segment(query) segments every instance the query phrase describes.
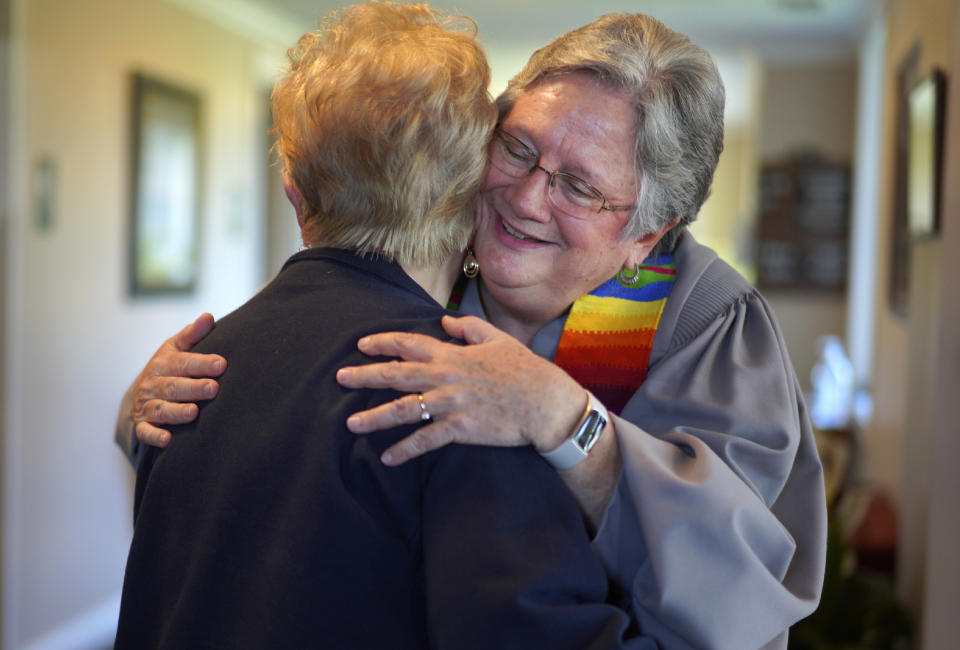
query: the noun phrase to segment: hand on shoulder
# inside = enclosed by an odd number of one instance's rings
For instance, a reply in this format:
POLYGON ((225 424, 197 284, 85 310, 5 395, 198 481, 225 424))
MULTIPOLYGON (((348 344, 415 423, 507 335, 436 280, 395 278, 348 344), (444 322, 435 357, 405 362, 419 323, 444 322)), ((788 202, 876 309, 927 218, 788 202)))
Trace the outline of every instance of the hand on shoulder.
POLYGON ((450 443, 504 446, 532 445, 539 451, 549 451, 560 444, 583 413, 586 397, 584 389, 563 370, 536 355, 514 338, 490 324, 472 316, 457 318, 446 316, 442 322, 447 333, 466 342, 464 346, 443 342, 425 335, 401 332, 381 333, 365 337, 358 342, 359 351, 371 356, 381 355, 395 357, 401 360, 342 368, 336 378, 341 385, 351 388, 391 388, 409 394, 375 408, 352 415, 346 423, 354 433, 367 433, 421 421, 425 413, 430 414, 430 422, 386 451, 383 457, 385 464, 397 465, 450 443))
POLYGON ((189 351, 215 327, 212 314, 205 313, 162 344, 138 376, 129 390, 130 404, 129 415, 138 439, 145 444, 163 447, 170 443, 171 433, 161 425, 185 424, 196 418, 198 413, 197 401, 210 399, 216 396, 220 385, 212 378, 222 375, 226 368, 226 359, 219 355, 194 353, 189 351))

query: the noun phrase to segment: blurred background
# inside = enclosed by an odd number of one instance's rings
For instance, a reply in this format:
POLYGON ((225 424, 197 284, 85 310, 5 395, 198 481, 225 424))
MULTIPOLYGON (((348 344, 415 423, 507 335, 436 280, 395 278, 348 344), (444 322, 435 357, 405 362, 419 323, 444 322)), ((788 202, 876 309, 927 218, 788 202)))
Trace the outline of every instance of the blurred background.
MULTIPOLYGON (((0 334, 2 550, 2 648, 104 648, 112 645, 124 565, 132 531, 133 472, 112 440, 116 407, 126 387, 161 342, 205 310, 222 317, 254 293, 298 247, 296 224, 268 155, 269 93, 290 45, 339 2, 299 0, 0 0, 0 334), (160 218, 174 211, 174 226, 160 218)), ((692 231, 761 288, 776 312, 817 421, 834 518, 831 572, 820 612, 793 635, 795 647, 957 647, 960 594, 959 429, 951 408, 960 393, 960 291, 960 184, 943 181, 960 176, 960 102, 950 72, 960 69, 960 0, 644 0, 589 3, 570 0, 433 2, 475 17, 492 65, 496 95, 537 46, 610 10, 651 13, 713 52, 727 87, 726 141, 711 196, 692 231), (941 89, 941 104, 917 88, 941 89), (935 143, 944 146, 939 176, 935 143), (925 198, 915 217, 911 204, 925 198)))

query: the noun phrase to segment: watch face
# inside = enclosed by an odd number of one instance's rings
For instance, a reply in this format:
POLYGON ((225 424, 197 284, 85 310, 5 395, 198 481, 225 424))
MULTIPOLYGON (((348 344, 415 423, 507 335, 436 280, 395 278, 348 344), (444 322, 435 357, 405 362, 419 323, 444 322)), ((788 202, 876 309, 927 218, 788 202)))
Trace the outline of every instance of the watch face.
POLYGON ((584 451, 589 451, 595 443, 606 424, 605 420, 599 412, 595 411, 591 411, 587 416, 583 424, 573 438, 574 442, 584 451))

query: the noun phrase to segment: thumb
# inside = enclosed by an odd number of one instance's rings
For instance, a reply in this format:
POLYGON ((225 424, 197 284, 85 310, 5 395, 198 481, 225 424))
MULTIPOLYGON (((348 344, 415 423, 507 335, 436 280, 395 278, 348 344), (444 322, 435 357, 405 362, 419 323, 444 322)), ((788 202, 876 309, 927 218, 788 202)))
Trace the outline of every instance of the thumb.
POLYGON ((496 338, 503 333, 493 325, 475 316, 466 316, 457 318, 445 315, 442 320, 442 326, 448 335, 465 340, 470 345, 482 343, 496 338))
POLYGON ((203 313, 192 323, 183 328, 174 338, 174 344, 177 349, 183 351, 188 351, 197 343, 210 333, 214 327, 214 319, 212 315, 208 313, 203 313))

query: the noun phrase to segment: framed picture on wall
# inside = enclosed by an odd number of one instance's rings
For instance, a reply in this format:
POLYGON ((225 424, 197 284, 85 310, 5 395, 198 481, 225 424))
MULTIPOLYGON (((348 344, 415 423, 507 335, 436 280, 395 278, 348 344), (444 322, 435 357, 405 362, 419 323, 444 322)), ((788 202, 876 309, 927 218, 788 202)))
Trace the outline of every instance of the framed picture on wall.
POLYGON ((201 192, 200 99, 197 93, 136 73, 132 79, 132 128, 130 213, 131 217, 129 258, 131 295, 190 293, 195 289, 198 273, 200 196, 201 192))
POLYGON ((937 234, 939 219, 939 203, 943 150, 945 78, 941 71, 935 70, 914 85, 908 96, 908 116, 909 128, 907 174, 907 221, 911 238, 928 237, 937 234))
POLYGON ((918 71, 921 52, 918 43, 905 56, 898 67, 897 80, 897 97, 895 143, 892 223, 888 294, 890 308, 895 315, 902 318, 907 316, 911 243, 908 215, 908 191, 910 124, 910 92, 916 86, 919 76, 918 71))

